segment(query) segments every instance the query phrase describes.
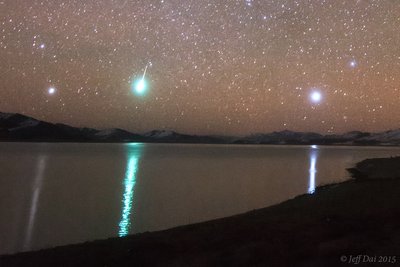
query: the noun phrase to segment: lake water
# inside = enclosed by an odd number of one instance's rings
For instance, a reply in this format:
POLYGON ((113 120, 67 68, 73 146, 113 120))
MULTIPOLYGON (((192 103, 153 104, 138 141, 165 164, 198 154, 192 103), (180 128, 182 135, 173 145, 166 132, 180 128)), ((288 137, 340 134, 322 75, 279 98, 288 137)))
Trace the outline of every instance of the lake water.
POLYGON ((345 169, 366 158, 400 156, 400 148, 390 147, 339 147, 228 145, 132 144, 59 144, 37 143, 0 143, 0 254, 12 253, 125 235, 140 232, 160 230, 232 215, 276 204, 301 194, 314 192, 316 186, 346 180, 349 176, 345 169))

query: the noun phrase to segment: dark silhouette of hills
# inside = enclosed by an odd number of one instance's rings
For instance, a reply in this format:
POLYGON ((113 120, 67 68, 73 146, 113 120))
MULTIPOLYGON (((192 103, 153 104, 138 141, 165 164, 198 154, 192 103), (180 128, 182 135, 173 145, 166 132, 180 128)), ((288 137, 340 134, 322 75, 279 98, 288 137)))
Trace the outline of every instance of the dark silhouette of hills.
POLYGON ((199 136, 182 134, 171 131, 152 131, 141 135, 133 133, 120 129, 108 129, 100 130, 89 128, 78 128, 63 124, 55 124, 38 120, 24 115, 11 113, 0 113, 0 141, 32 141, 55 142, 149 142, 178 143, 223 143, 224 139, 210 136, 199 136))
POLYGON ((288 130, 263 134, 254 134, 243 137, 211 136, 202 136, 182 134, 172 131, 160 130, 156 130, 143 134, 132 133, 121 129, 110 129, 100 130, 89 128, 79 128, 57 123, 55 124, 38 120, 27 116, 15 113, 0 113, 0 141, 64 142, 145 142, 168 143, 202 143, 225 144, 266 144, 325 145, 341 144, 348 145, 400 145, 400 129, 377 133, 373 133, 354 131, 343 134, 326 135, 310 132, 294 132, 288 130))

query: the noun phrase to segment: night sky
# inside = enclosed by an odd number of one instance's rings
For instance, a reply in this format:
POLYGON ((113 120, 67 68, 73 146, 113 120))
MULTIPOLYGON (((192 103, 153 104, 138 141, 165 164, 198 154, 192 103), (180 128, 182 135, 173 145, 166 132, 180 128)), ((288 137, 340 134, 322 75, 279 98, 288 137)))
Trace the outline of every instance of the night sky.
POLYGON ((381 131, 400 127, 400 0, 394 0, 156 0, 129 1, 125 0, 43 0, 0 0, 0 111, 21 113, 44 120, 82 126, 101 128, 117 127, 137 132, 159 129, 168 129, 191 134, 219 134, 236 135, 283 130, 312 131, 323 133, 339 133, 352 130, 381 131))

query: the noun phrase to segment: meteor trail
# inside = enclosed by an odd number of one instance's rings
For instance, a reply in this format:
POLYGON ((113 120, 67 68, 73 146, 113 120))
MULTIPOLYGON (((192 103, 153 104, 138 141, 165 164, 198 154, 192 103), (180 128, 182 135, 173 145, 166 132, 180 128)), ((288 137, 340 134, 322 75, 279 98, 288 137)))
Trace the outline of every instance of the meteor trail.
POLYGON ((147 71, 148 65, 146 65, 142 79, 143 81, 145 77, 147 71))

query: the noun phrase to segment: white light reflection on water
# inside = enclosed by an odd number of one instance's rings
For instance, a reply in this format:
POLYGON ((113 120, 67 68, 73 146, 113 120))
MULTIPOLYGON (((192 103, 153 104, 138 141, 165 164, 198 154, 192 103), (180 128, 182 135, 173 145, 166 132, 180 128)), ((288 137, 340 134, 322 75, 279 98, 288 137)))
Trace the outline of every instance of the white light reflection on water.
POLYGON ((314 145, 312 147, 311 145, 310 158, 309 179, 309 185, 308 192, 309 194, 313 194, 315 193, 316 185, 316 176, 317 170, 316 166, 318 157, 318 146, 314 145))
POLYGON ((127 150, 128 158, 126 172, 124 180, 124 184, 123 205, 121 219, 119 225, 119 237, 123 237, 129 234, 131 223, 131 217, 133 201, 134 192, 136 183, 139 166, 139 161, 141 156, 143 145, 144 144, 135 143, 131 144, 127 144, 128 152, 127 150))
POLYGON ((23 248, 24 250, 28 250, 31 249, 32 235, 32 234, 34 227, 36 216, 38 205, 39 198, 42 187, 44 177, 44 173, 46 168, 47 162, 47 156, 45 156, 41 155, 39 158, 33 185, 31 205, 29 211, 29 221, 28 221, 26 233, 23 248))

